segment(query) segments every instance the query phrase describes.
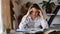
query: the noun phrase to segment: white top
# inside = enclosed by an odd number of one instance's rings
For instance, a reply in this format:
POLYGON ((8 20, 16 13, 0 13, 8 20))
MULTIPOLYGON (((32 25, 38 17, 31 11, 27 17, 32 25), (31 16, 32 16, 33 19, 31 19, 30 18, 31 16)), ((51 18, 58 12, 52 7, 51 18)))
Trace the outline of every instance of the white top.
POLYGON ((41 28, 39 27, 41 24, 42 28, 43 29, 49 28, 48 27, 47 21, 43 20, 42 20, 38 17, 37 17, 33 20, 32 21, 31 16, 28 16, 28 20, 26 20, 26 14, 22 19, 21 23, 19 25, 19 29, 22 30, 30 28, 41 28))

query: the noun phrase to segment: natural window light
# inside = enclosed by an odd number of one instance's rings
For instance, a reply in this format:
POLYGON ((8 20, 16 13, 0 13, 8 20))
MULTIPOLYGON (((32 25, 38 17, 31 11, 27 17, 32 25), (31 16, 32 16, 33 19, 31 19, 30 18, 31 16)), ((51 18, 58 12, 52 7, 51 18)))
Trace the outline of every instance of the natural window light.
POLYGON ((2 16, 1 13, 2 15, 1 11, 2 13, 1 8, 1 0, 0 1, 0 32, 1 34, 3 30, 1 29, 3 29, 2 26, 2 16))

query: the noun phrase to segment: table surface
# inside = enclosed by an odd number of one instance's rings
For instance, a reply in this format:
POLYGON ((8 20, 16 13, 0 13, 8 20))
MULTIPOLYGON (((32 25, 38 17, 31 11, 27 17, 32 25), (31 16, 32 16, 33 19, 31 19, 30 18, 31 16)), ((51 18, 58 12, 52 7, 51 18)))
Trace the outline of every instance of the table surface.
MULTIPOLYGON (((43 33, 46 34, 47 34, 53 31, 59 31, 60 33, 60 29, 56 29, 52 28, 47 30, 43 33)), ((15 30, 11 30, 11 33, 9 34, 26 34, 22 32, 16 32, 15 30)), ((4 33, 0 33, 1 34, 6 34, 5 31, 4 33)))

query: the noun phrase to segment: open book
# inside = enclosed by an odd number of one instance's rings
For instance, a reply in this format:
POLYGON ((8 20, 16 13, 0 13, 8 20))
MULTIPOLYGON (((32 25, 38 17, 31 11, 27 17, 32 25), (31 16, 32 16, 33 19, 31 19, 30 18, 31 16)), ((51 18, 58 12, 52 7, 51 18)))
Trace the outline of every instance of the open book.
POLYGON ((28 28, 30 29, 22 30, 18 29, 15 31, 20 32, 31 33, 42 32, 44 31, 44 29, 36 28, 28 28))

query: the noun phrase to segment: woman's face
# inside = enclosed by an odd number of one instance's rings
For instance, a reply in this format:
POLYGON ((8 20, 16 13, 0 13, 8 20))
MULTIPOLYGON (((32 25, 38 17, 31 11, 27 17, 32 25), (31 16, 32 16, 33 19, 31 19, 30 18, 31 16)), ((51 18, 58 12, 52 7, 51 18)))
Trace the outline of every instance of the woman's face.
POLYGON ((32 15, 34 17, 38 16, 38 9, 34 8, 32 8, 31 16, 32 15))

